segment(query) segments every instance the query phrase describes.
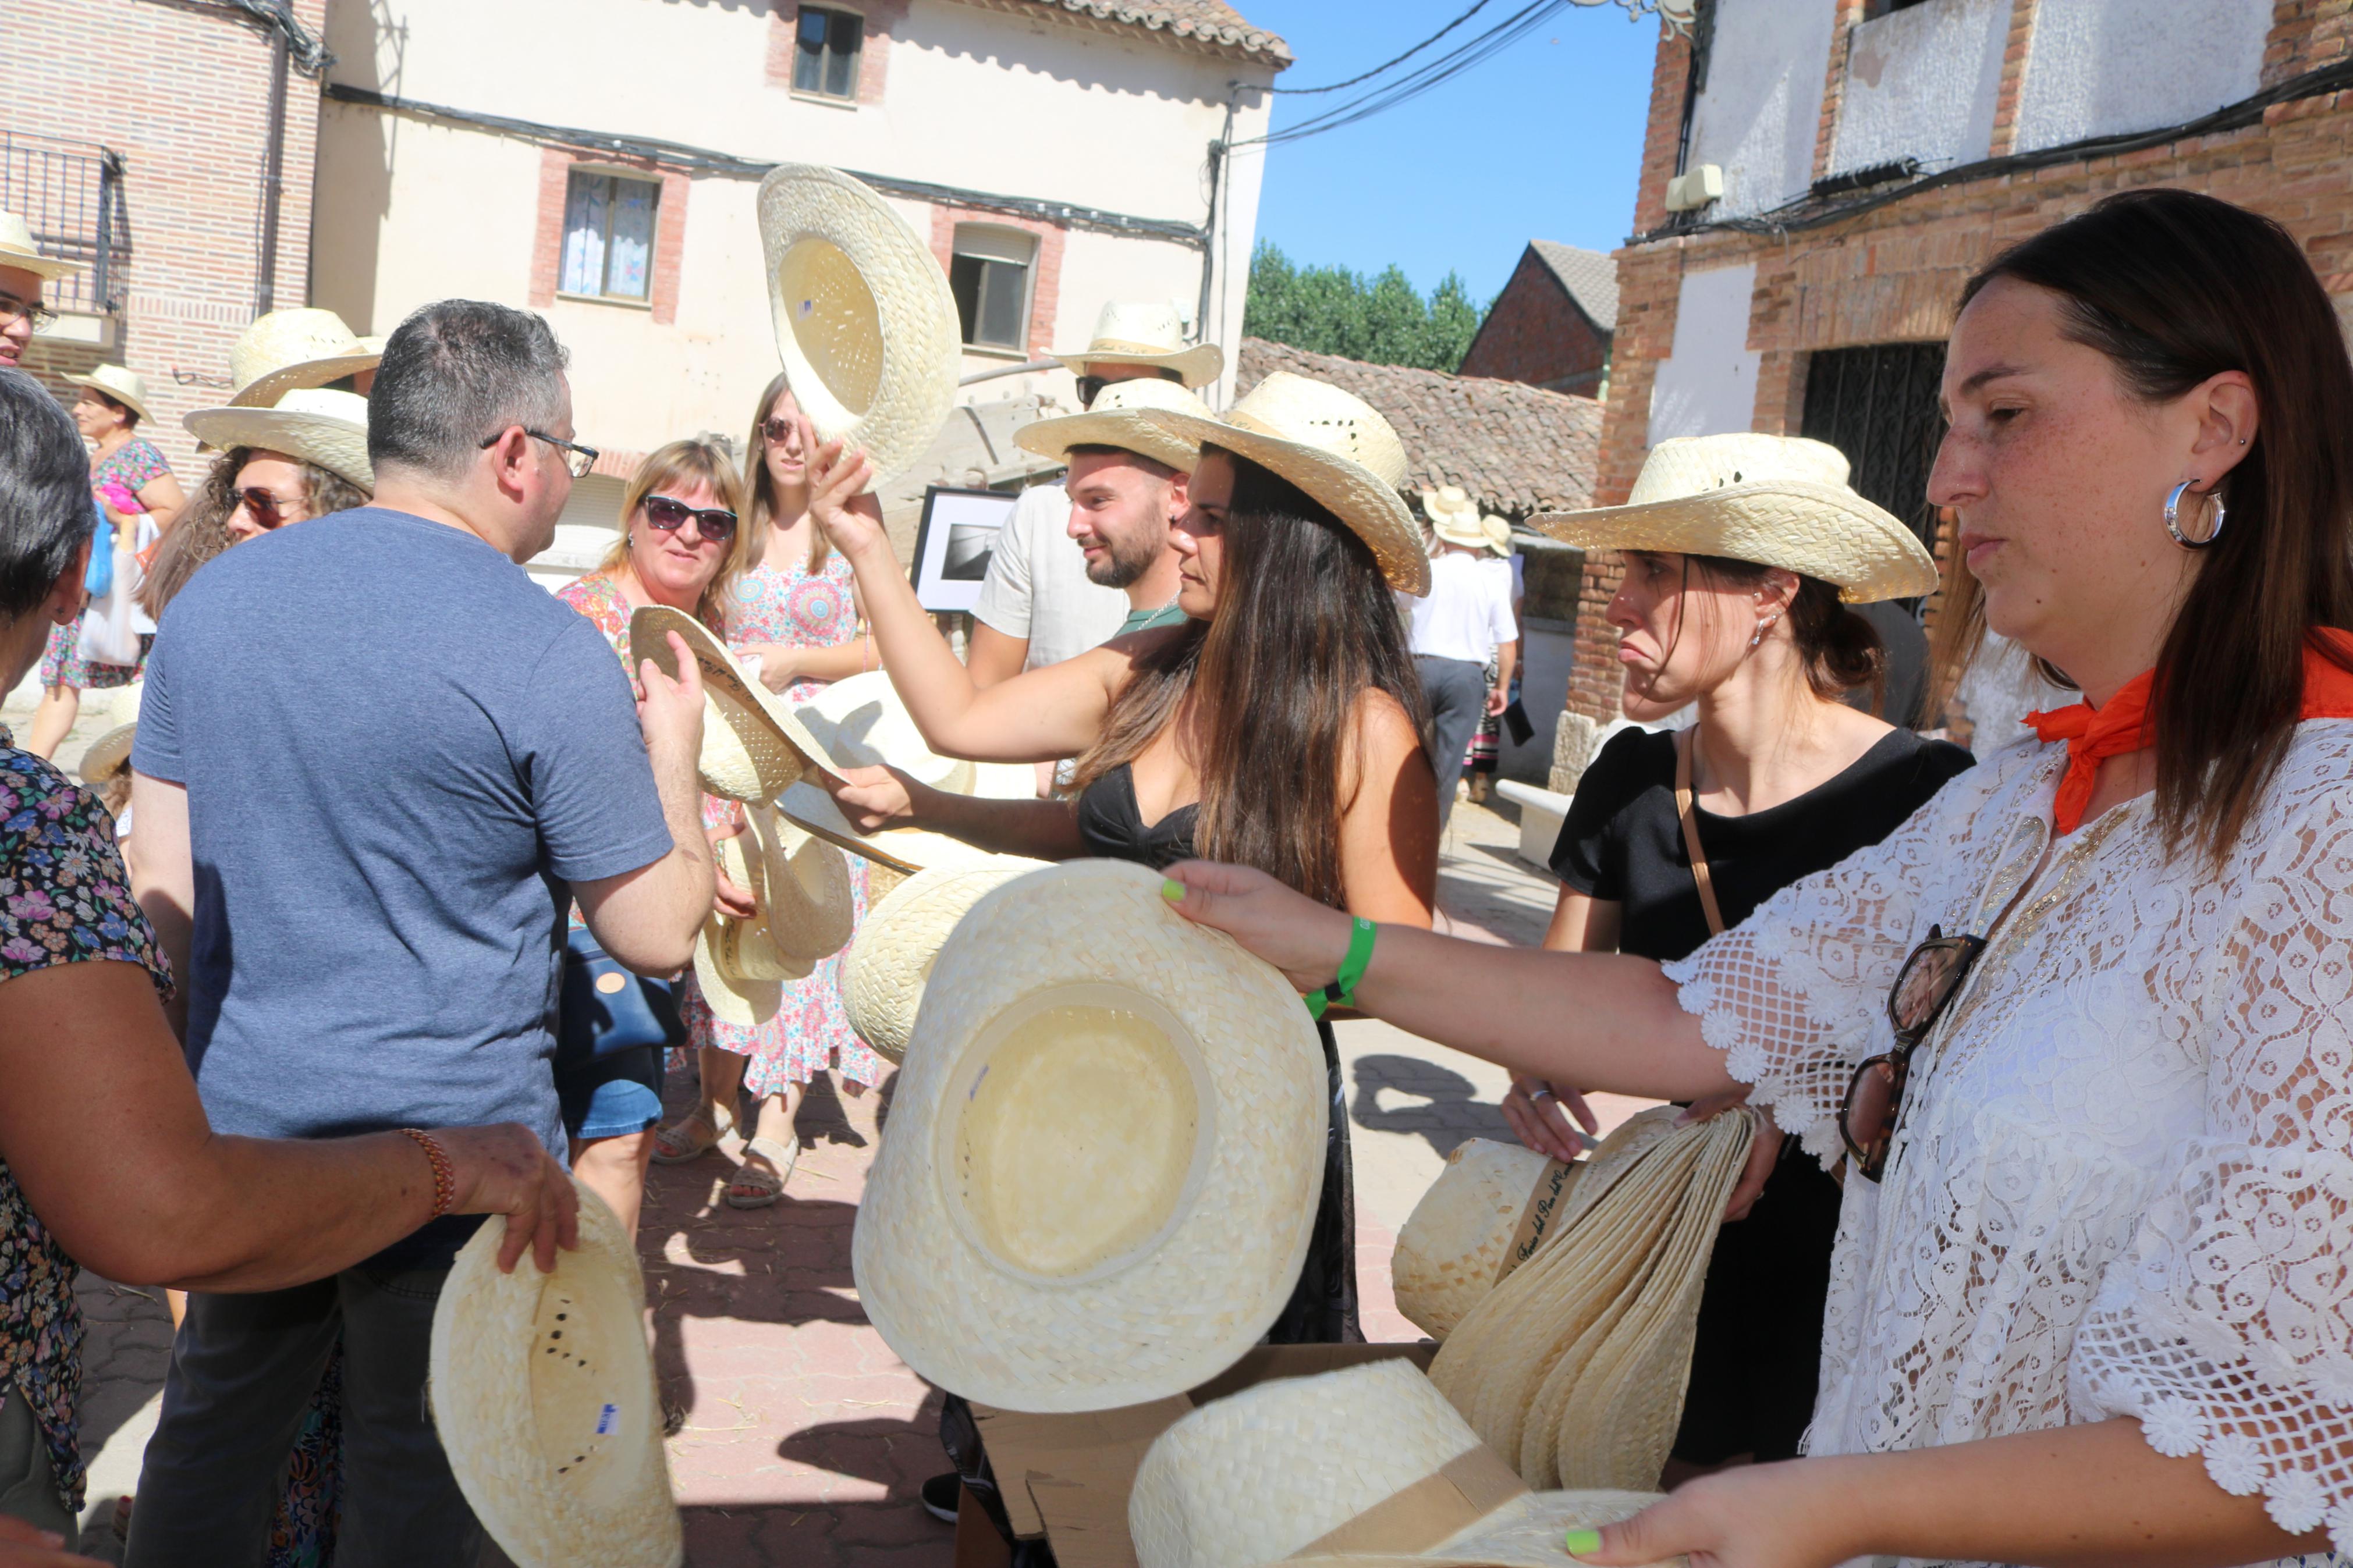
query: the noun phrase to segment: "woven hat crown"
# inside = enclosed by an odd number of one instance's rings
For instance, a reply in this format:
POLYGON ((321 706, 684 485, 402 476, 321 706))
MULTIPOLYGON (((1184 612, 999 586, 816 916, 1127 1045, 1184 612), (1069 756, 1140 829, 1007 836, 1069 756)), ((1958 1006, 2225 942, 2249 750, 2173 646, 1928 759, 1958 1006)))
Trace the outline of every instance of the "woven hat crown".
POLYGON ((1850 467, 1847 458, 1833 446, 1806 438, 1743 432, 1693 437, 1674 437, 1661 441, 1651 451, 1625 505, 1638 506, 1702 495, 1736 486, 1790 482, 1848 488, 1850 467))
POLYGON ((316 361, 368 355, 369 352, 337 313, 324 309, 301 308, 271 311, 256 319, 238 338, 228 354, 233 388, 240 393, 263 377, 290 367, 316 361))
POLYGON ((1271 372, 1226 413, 1225 422, 1245 430, 1304 446, 1358 464, 1392 490, 1399 487, 1407 475, 1408 460, 1404 446, 1391 424, 1367 403, 1336 386, 1286 372, 1271 372))
POLYGON ((1109 384, 1095 398, 1088 412, 1098 415, 1150 408, 1160 408, 1214 419, 1215 414, 1193 392, 1176 383, 1155 377, 1142 377, 1109 384))
POLYGON ((1174 353, 1186 348, 1184 322, 1175 305, 1168 300, 1151 301, 1115 301, 1105 304, 1099 314, 1088 347, 1110 353, 1174 353))

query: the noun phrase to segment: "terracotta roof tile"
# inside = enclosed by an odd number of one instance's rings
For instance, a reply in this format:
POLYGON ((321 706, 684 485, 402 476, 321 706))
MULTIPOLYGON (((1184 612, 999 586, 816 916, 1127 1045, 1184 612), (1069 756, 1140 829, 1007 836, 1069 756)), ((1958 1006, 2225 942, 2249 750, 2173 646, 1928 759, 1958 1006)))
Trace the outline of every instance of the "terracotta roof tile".
POLYGON ((1483 509, 1517 521, 1542 510, 1581 508, 1592 504, 1603 406, 1596 400, 1497 379, 1455 376, 1426 370, 1373 364, 1313 353, 1256 338, 1243 340, 1237 392, 1245 392, 1271 372, 1282 370, 1337 384, 1371 405, 1394 425, 1409 453, 1409 490, 1457 483, 1479 500, 1483 509))
POLYGON ((1235 54, 1268 64, 1279 71, 1293 62, 1287 44, 1280 36, 1250 24, 1223 0, 968 0, 993 8, 1018 11, 1044 7, 1096 22, 1145 29, 1218 52, 1235 54))

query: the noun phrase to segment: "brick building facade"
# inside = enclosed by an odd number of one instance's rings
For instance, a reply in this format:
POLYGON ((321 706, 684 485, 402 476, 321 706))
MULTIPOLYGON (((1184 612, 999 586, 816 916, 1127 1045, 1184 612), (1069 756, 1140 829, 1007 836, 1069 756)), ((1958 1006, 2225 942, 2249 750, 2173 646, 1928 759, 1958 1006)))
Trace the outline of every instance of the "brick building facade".
MULTIPOLYGON (((1620 304, 1597 493, 1604 505, 1626 497, 1654 439, 1727 429, 1825 435, 1820 372, 1865 354, 1936 361, 1962 282, 2003 247, 2121 189, 2162 184, 2205 192, 2276 217, 2298 237, 2348 323, 2353 323, 2353 15, 2340 0, 1925 0, 1895 10, 1858 0, 1717 0, 1691 35, 1662 37, 1656 57, 1633 238, 1617 253, 1620 304), (1665 210, 1669 179, 1725 156, 1725 198, 1693 214, 1665 210)), ((1618 583, 1614 560, 1588 558, 1556 785, 1574 781, 1600 727, 1617 717, 1620 677, 1604 609, 1618 583)), ((1911 420, 1905 439, 1934 447, 1933 378, 1914 374, 1901 397, 1876 399, 1875 418, 1911 420)), ((1924 528, 1926 450, 1912 449, 1873 498, 1924 528)), ((1850 414, 1836 437, 1851 456, 1875 433, 1850 414)))
POLYGON ((1456 374, 1518 381, 1547 390, 1597 397, 1605 395, 1617 309, 1615 263, 1603 254, 1539 240, 1531 242, 1506 283, 1490 307, 1456 374))

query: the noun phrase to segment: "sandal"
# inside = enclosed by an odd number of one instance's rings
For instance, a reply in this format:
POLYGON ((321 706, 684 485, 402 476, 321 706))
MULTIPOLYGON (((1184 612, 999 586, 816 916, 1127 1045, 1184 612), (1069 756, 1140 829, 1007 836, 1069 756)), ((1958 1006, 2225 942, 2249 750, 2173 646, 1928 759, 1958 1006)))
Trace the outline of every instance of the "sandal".
POLYGON ((778 1201, 796 1164, 800 1146, 797 1135, 788 1144, 757 1136, 745 1145, 745 1158, 729 1184, 723 1199, 729 1206, 743 1210, 768 1207, 778 1201), (768 1162, 768 1166, 753 1165, 749 1156, 758 1154, 768 1162))
POLYGON ((652 1159, 658 1164, 681 1164, 695 1161, 717 1147, 732 1128, 722 1128, 712 1107, 706 1104, 699 1107, 689 1115, 658 1130, 652 1159))

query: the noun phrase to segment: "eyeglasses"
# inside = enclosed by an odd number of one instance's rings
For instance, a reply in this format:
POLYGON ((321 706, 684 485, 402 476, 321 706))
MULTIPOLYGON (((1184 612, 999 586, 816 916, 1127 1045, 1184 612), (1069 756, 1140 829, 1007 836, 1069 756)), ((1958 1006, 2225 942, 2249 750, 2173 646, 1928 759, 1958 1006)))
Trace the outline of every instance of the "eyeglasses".
POLYGON ((1082 409, 1091 408, 1093 403, 1109 383, 1107 378, 1098 375, 1081 375, 1076 378, 1077 395, 1082 409))
POLYGON ((58 321, 57 312, 39 301, 29 302, 9 295, 0 294, 0 326, 9 325, 19 320, 27 320, 36 332, 47 330, 58 321))
POLYGON ((723 509, 696 509, 668 496, 654 494, 645 498, 642 506, 650 525, 662 531, 675 531, 691 517, 695 520, 702 538, 713 542, 725 542, 733 539, 739 520, 733 511, 723 509))
POLYGON ((1932 925, 1927 938, 1906 958, 1889 993, 1887 1010, 1896 1040, 1895 1049, 1869 1058, 1858 1066, 1851 1079, 1840 1111, 1840 1129, 1854 1169, 1870 1181, 1878 1182, 1885 1166, 1901 1110, 1912 1055, 1932 1030, 1985 948, 1986 940, 1973 935, 1943 936, 1940 926, 1932 925))
POLYGON ((302 508, 308 503, 302 500, 282 500, 265 488, 251 487, 239 489, 235 492, 239 504, 262 531, 273 531, 290 520, 286 515, 287 511, 302 508))
MULTIPOLYGON (((564 455, 565 466, 572 478, 576 479, 587 477, 600 455, 597 449, 557 437, 536 429, 522 427, 527 436, 558 448, 564 455)), ((506 431, 502 429, 481 440, 480 449, 488 449, 502 438, 506 431)))

